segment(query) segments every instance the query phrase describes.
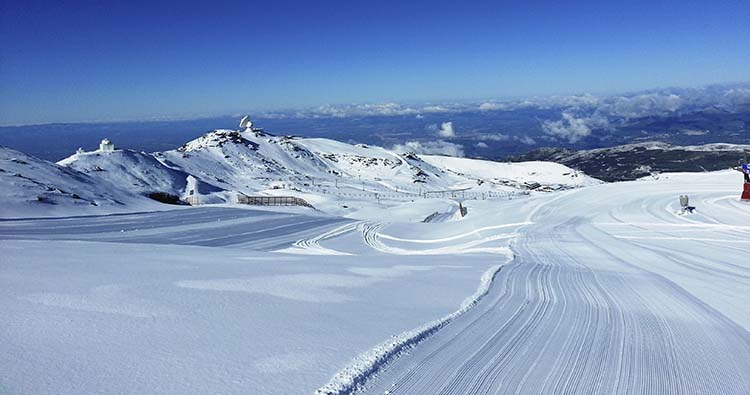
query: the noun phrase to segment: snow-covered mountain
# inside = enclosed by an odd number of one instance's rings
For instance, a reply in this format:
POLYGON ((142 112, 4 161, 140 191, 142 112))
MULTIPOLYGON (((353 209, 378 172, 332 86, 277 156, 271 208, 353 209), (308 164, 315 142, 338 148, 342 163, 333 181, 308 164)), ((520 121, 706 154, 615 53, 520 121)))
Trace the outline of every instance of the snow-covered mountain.
MULTIPOLYGON (((304 198, 322 211, 342 215, 352 215, 370 204, 386 209, 412 201, 420 197, 443 198, 482 199, 522 193, 530 189, 542 190, 563 189, 598 183, 598 181, 561 165, 541 162, 517 163, 503 163, 433 156, 421 157, 412 152, 401 153, 374 146, 354 145, 327 139, 271 135, 251 126, 237 130, 214 130, 173 150, 151 153, 123 149, 108 151, 79 152, 54 164, 33 159, 49 172, 58 172, 60 178, 79 180, 79 189, 87 191, 92 205, 111 200, 125 204, 130 200, 157 193, 186 198, 190 175, 197 180, 196 193, 202 203, 236 203, 236 195, 290 195, 304 198), (98 191, 118 191, 116 199, 98 191)), ((35 198, 33 190, 16 190, 21 201, 35 198)), ((62 181, 41 181, 41 183, 65 185, 62 181)), ((20 156, 8 153, 9 157, 20 156)))
POLYGON ((77 170, 32 157, 11 149, 0 147, 0 218, 94 214, 107 212, 130 211, 141 209, 158 209, 158 203, 139 194, 77 170))
POLYGON ((161 191, 176 191, 183 190, 186 186, 186 179, 188 175, 181 171, 165 166, 150 154, 128 150, 117 150, 108 152, 96 151, 92 152, 78 153, 59 162, 58 164, 90 175, 95 178, 112 182, 138 193, 147 193, 161 191))
MULTIPOLYGON (((181 196, 187 187, 189 174, 181 170, 164 165, 152 154, 125 149, 110 151, 100 151, 77 153, 57 163, 58 164, 85 173, 94 178, 120 187, 139 194, 145 195, 162 192, 181 196)), ((209 184, 198 182, 198 188, 208 193, 221 191, 221 189, 209 184)))

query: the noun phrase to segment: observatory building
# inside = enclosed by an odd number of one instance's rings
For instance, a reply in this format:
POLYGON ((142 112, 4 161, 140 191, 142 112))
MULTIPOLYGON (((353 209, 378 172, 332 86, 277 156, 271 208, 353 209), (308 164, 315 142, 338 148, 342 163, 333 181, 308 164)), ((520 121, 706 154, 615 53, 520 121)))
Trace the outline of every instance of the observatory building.
POLYGON ((262 132, 263 130, 262 128, 258 128, 253 126, 253 122, 251 121, 249 116, 245 115, 241 120, 239 124, 240 130, 241 131, 247 131, 262 132))
POLYGON ((251 129, 252 131, 253 123, 250 119, 249 116, 245 115, 241 120, 239 125, 240 129, 251 129))
POLYGON ((114 144, 109 140, 105 138, 101 142, 99 147, 99 151, 107 152, 114 151, 114 144))

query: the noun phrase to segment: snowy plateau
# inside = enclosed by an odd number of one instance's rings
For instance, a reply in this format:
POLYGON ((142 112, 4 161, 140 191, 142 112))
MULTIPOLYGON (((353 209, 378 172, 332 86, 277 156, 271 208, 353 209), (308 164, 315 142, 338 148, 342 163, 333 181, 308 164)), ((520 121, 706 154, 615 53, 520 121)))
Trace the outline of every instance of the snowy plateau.
POLYGON ((565 166, 549 162, 504 163, 401 152, 322 139, 272 135, 245 123, 240 130, 214 130, 171 151, 147 153, 121 149, 77 153, 55 164, 2 147, 0 153, 0 394, 430 394, 561 393, 750 394, 750 203, 741 201, 742 176, 733 170, 699 173, 666 173, 625 182, 604 183, 565 166), (305 205, 277 206, 239 204, 260 197, 294 198, 305 205), (688 195, 694 212, 683 212, 678 197, 688 195), (148 197, 157 196, 191 204, 166 204, 148 197))

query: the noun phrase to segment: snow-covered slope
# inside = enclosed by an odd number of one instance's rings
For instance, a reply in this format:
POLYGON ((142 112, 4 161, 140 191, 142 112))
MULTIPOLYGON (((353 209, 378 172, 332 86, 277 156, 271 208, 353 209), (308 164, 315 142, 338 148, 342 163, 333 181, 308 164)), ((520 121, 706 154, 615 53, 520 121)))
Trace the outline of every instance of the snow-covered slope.
POLYGON ((57 216, 107 213, 151 209, 159 209, 159 204, 138 194, 100 180, 78 171, 26 155, 0 146, 0 218, 57 216))
POLYGON ((275 136, 256 130, 247 129, 243 131, 216 130, 186 144, 176 150, 157 153, 154 155, 166 164, 228 189, 251 193, 266 190, 279 183, 286 184, 290 187, 301 187, 324 183, 337 183, 341 181, 340 187, 368 188, 379 190, 397 190, 422 184, 426 187, 445 188, 465 180, 460 177, 447 175, 443 169, 436 168, 424 162, 414 154, 400 155, 382 148, 348 144, 327 139, 307 139, 288 136, 275 136))

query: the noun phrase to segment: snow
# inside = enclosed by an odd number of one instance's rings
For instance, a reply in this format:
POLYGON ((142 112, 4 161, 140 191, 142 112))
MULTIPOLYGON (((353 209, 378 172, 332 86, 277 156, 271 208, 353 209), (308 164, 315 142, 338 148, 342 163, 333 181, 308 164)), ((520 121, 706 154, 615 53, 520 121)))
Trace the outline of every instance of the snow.
POLYGON ((123 150, 101 153, 79 153, 55 165, 0 147, 0 354, 0 393, 69 394, 92 393, 381 393, 703 393, 742 394, 750 392, 750 317, 747 313, 750 284, 750 204, 739 200, 743 180, 737 172, 663 174, 631 182, 605 184, 560 165, 541 162, 502 163, 404 153, 325 140, 274 136, 251 129, 213 131, 175 150, 152 154, 123 150), (317 207, 253 207, 231 203, 235 193, 300 196, 317 207), (182 196, 196 186, 204 206, 168 206, 143 196, 156 190, 182 196), (682 214, 678 198, 688 194, 696 212, 682 214))
POLYGON ((302 209, 280 211, 209 207, 95 217, 0 221, 0 303, 5 323, 0 331, 2 388, 11 393, 159 392, 164 393, 345 393, 352 389, 366 393, 469 393, 498 390, 540 392, 565 391, 747 393, 750 383, 745 377, 750 359, 747 259, 750 206, 738 200, 740 181, 735 172, 673 174, 627 183, 604 184, 511 200, 465 201, 469 213, 463 219, 434 223, 387 223, 347 219, 302 209), (678 196, 688 193, 697 213, 680 215, 678 196))
POLYGON ((408 257, 390 262, 381 254, 369 249, 357 231, 348 232, 332 240, 349 237, 360 242, 345 241, 349 255, 305 255, 269 252, 341 227, 348 220, 320 215, 207 207, 165 212, 83 218, 10 221, 0 222, 0 248, 4 254, 0 272, 0 305, 5 323, 0 331, 2 387, 12 393, 52 393, 59 394, 117 392, 162 393, 312 393, 353 356, 394 334, 419 326, 457 308, 476 288, 481 275, 494 264, 484 256, 469 256, 457 263, 453 257, 408 257), (423 298, 440 293, 440 298, 423 298))

